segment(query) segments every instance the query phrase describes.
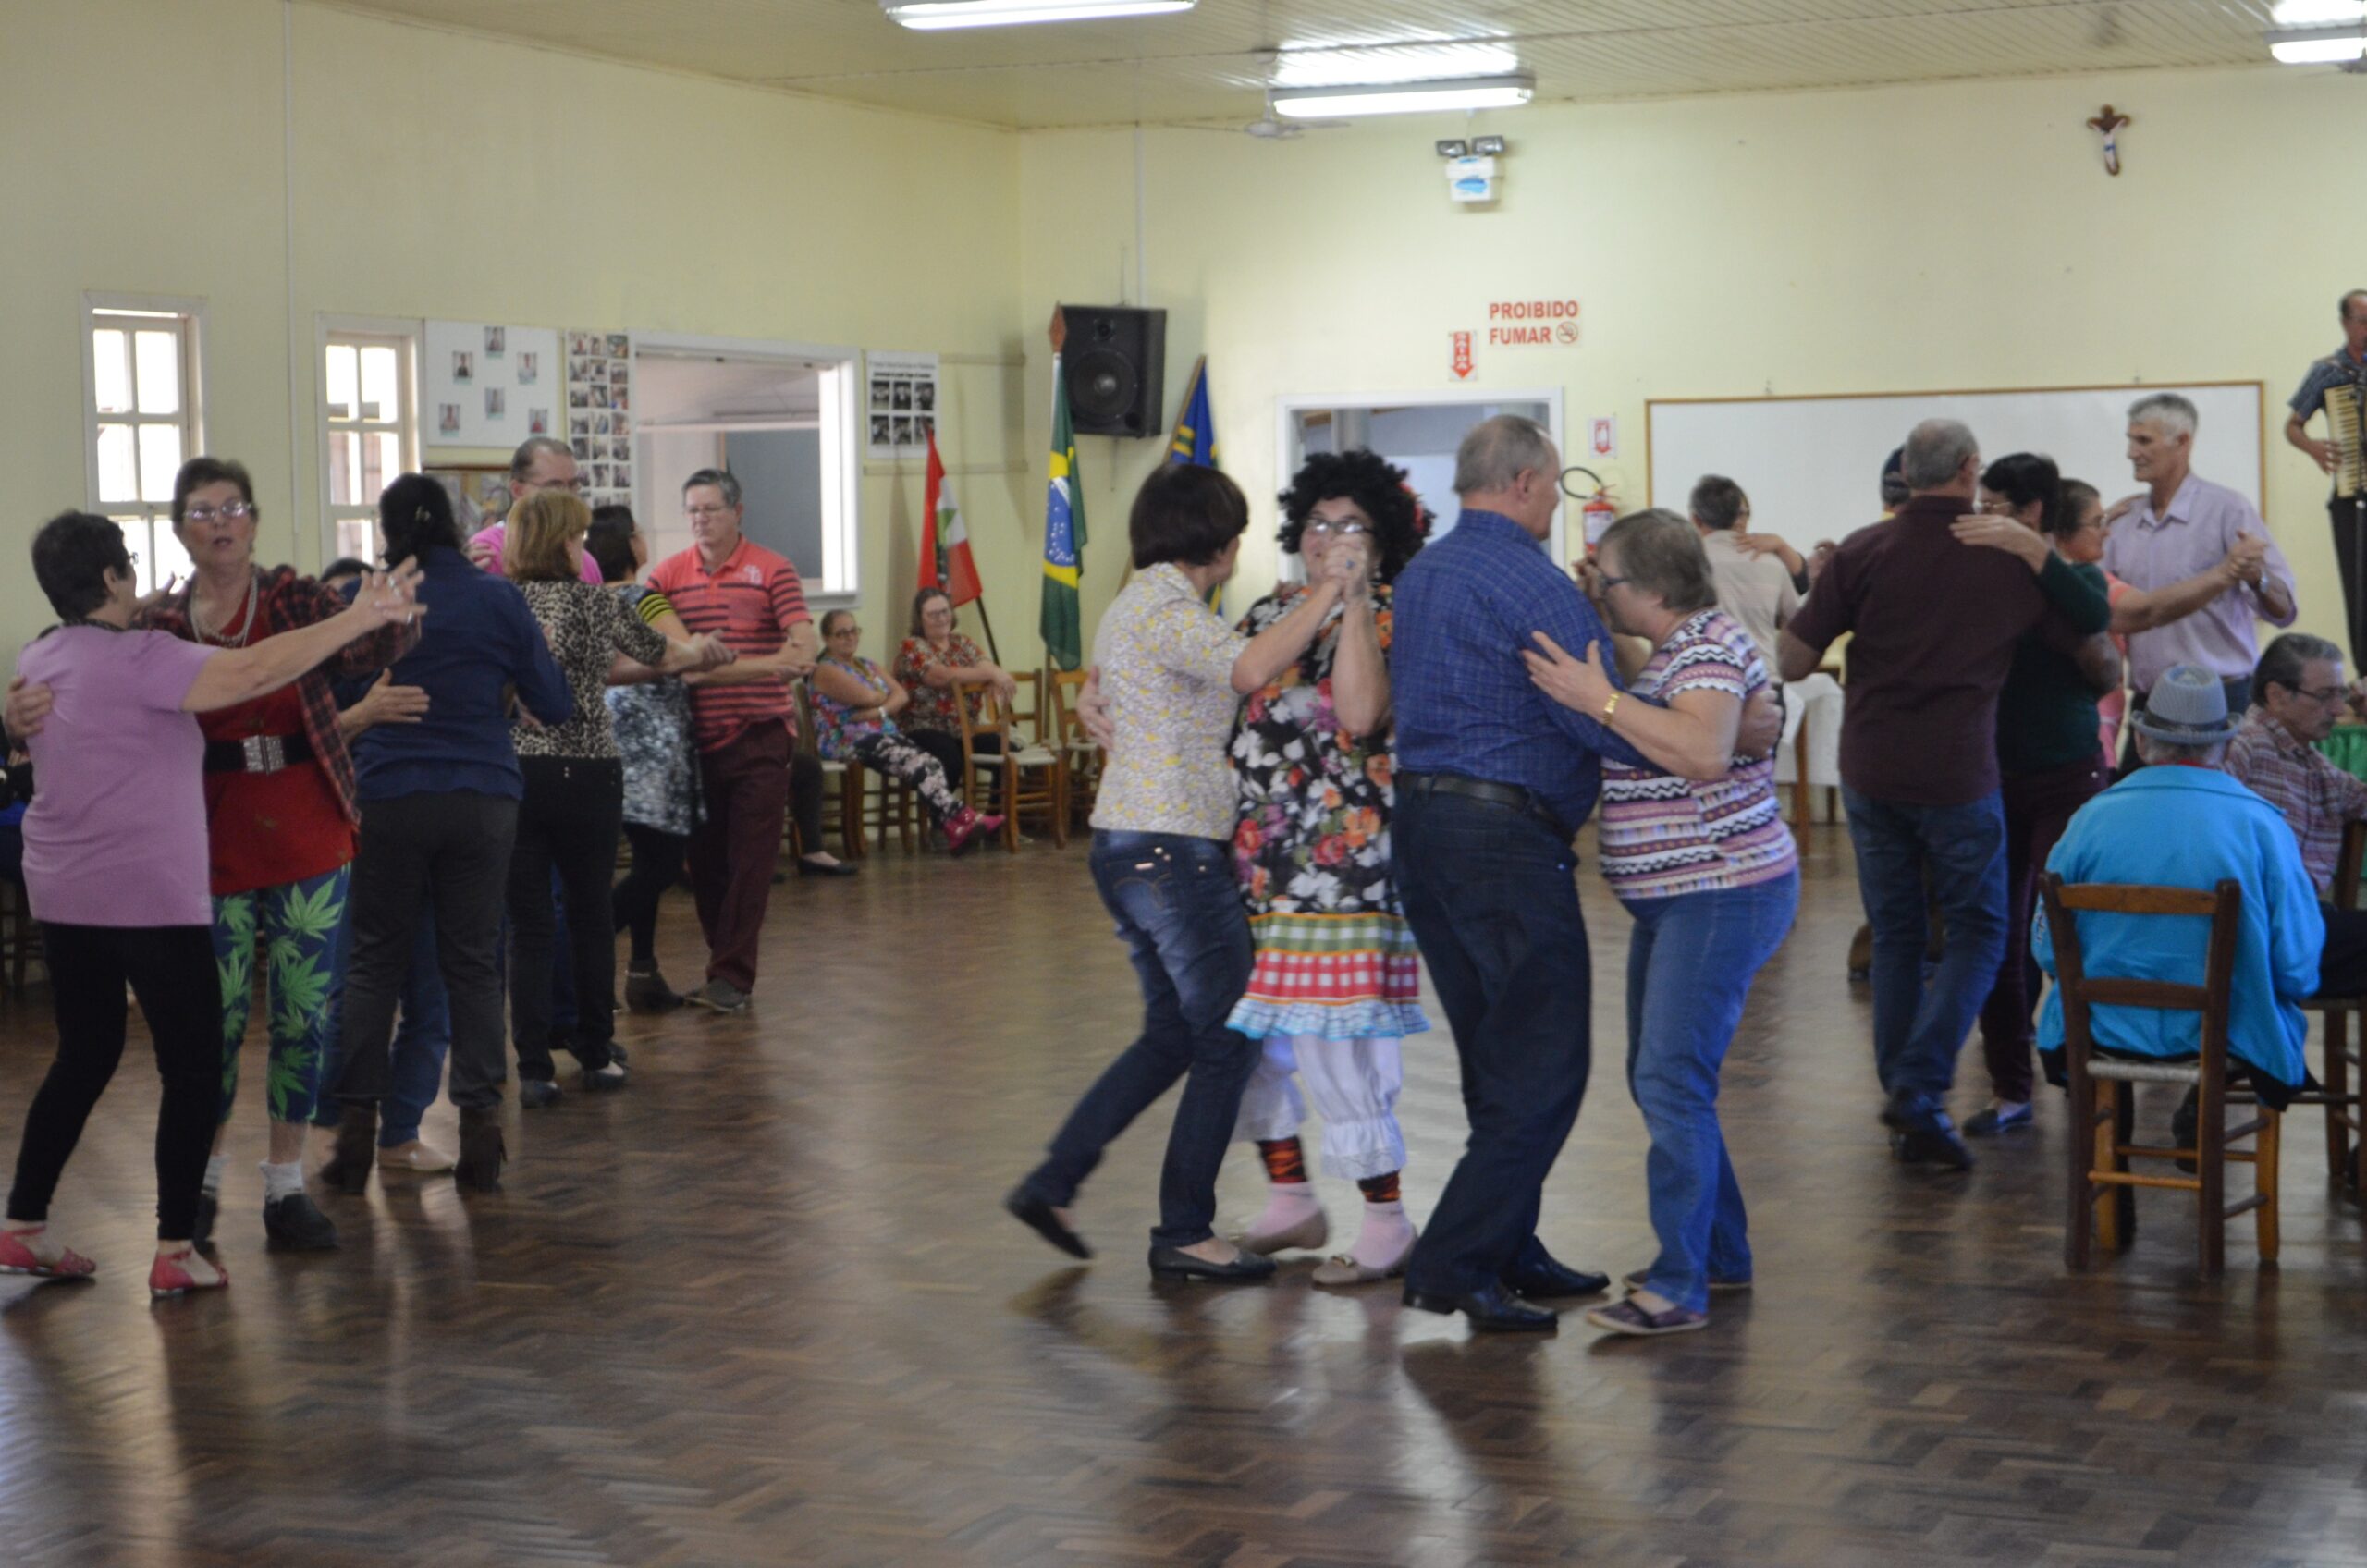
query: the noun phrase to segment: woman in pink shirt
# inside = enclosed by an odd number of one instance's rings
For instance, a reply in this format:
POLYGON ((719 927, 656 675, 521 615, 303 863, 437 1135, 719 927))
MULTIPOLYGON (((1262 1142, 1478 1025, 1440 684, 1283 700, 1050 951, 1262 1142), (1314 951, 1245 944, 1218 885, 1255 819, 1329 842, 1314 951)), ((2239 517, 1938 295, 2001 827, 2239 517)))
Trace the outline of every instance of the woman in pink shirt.
POLYGON ((367 578, 353 606, 324 621, 234 650, 210 647, 158 631, 128 630, 139 605, 121 530, 107 519, 68 511, 43 526, 31 544, 33 572, 63 623, 22 652, 19 677, 50 687, 55 702, 38 731, 25 738, 38 785, 24 822, 24 873, 32 913, 42 924, 58 1035, 56 1056, 29 1110, 0 1241, 0 1272, 51 1278, 87 1278, 96 1265, 47 1235, 47 1209, 63 1170, 120 1059, 127 1032, 126 986, 140 999, 165 1085, 156 1137, 159 1239, 149 1287, 159 1297, 227 1284, 224 1270, 195 1252, 191 1238, 221 1092, 223 1000, 214 956, 202 733, 194 715, 240 704, 293 682, 361 636, 415 614, 411 566, 367 578))

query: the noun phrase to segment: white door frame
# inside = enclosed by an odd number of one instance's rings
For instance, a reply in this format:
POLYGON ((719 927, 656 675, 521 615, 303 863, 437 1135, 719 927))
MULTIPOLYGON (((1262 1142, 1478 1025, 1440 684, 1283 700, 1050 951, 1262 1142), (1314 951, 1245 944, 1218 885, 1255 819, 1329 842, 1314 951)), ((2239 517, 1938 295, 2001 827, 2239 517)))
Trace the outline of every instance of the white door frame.
MULTIPOLYGON (((1548 427, 1556 447, 1567 463, 1563 387, 1502 387, 1458 385, 1442 388, 1311 395, 1287 394, 1276 398, 1276 473, 1278 484, 1287 484, 1297 465, 1292 459, 1296 413, 1307 410, 1369 409, 1404 406, 1539 402, 1549 408, 1548 427)), ((1567 498, 1554 515, 1547 546, 1556 563, 1565 560, 1565 528, 1567 498)))

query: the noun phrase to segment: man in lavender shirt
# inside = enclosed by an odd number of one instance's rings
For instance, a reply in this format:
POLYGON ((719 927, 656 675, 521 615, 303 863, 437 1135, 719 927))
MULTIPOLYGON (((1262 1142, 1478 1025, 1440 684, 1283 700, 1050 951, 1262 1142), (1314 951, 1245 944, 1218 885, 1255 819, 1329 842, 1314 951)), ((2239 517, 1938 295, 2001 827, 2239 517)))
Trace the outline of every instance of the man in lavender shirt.
MULTIPOLYGON (((2230 712, 2248 704, 2250 673, 2258 659, 2255 619, 2288 628, 2297 617, 2293 573, 2251 503, 2235 491, 2195 476, 2190 465, 2199 412, 2189 399, 2170 392, 2142 397, 2129 407, 2128 456, 2145 493, 2123 503, 2105 545, 2103 562, 2107 573, 2140 590, 2160 590, 2218 566, 2225 557, 2236 570, 2238 582, 2197 612, 2161 627, 2128 634, 2128 659, 2134 713, 2141 713, 2152 683, 2173 666, 2189 663, 2207 670, 2225 685, 2230 712)), ((2138 766, 2132 753, 2124 757, 2124 773, 2138 766)))

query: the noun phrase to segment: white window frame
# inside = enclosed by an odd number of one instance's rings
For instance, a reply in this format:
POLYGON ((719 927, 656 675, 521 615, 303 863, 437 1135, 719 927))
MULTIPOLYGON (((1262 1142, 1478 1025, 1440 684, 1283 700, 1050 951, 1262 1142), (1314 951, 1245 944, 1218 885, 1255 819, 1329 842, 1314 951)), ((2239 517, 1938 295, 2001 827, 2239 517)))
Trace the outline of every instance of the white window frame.
MULTIPOLYGON (((321 559, 324 564, 345 553, 339 546, 337 524, 342 518, 367 514, 374 518, 374 496, 365 508, 336 503, 331 494, 331 442, 336 435, 355 429, 376 433, 393 424, 399 439, 401 472, 420 472, 422 465, 419 423, 419 393, 423 320, 325 312, 317 314, 312 383, 317 473, 315 490, 319 504, 321 559), (399 359, 399 405, 396 421, 364 422, 357 418, 332 423, 326 401, 326 353, 332 344, 397 348, 399 359)), ((367 547, 359 554, 372 559, 375 550, 367 547)))
POLYGON ((139 424, 165 423, 139 418, 135 381, 133 414, 102 416, 97 407, 94 335, 109 317, 122 318, 128 326, 169 320, 181 339, 181 408, 182 461, 204 451, 203 380, 206 300, 196 298, 85 290, 80 317, 85 437, 86 498, 91 512, 117 519, 137 518, 145 533, 127 544, 140 557, 136 575, 153 570, 158 556, 153 534, 158 522, 170 529, 170 501, 104 502, 101 496, 97 447, 101 425, 129 423, 135 429, 135 470, 138 473, 136 431, 139 424))
MULTIPOLYGON (((632 337, 633 353, 716 354, 729 359, 778 362, 786 368, 809 369, 817 376, 818 421, 822 433, 820 475, 822 531, 823 582, 803 583, 804 596, 817 621, 825 608, 860 608, 862 582, 861 460, 862 353, 852 347, 677 334, 636 333, 632 337)), ((637 436, 645 427, 637 412, 633 426, 637 436)))
MULTIPOLYGON (((1298 467, 1292 458, 1298 413, 1310 410, 1364 410, 1409 405, 1517 403, 1542 403, 1549 409, 1548 431, 1566 467, 1569 461, 1564 425, 1564 392, 1560 387, 1499 387, 1461 385, 1443 388, 1352 392, 1326 395, 1284 395, 1276 399, 1276 472, 1279 484, 1287 484, 1298 467)), ((1548 543, 1551 558, 1558 563, 1567 560, 1565 530, 1570 508, 1566 501, 1554 513, 1548 543)))

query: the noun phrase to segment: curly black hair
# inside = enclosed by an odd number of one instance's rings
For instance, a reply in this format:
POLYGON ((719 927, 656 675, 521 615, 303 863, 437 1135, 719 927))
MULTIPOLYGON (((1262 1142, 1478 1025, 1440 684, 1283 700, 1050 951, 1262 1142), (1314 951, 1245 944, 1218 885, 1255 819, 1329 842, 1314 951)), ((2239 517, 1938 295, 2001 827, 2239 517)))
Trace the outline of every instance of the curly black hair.
POLYGON ((1380 581, 1390 583, 1421 547, 1431 521, 1409 485, 1407 473, 1373 451, 1359 448, 1338 454, 1319 453, 1308 458, 1288 488, 1278 496, 1284 519, 1277 538, 1284 553, 1298 554, 1305 527, 1315 505, 1336 497, 1352 500, 1372 520, 1375 529, 1374 545, 1380 581))

